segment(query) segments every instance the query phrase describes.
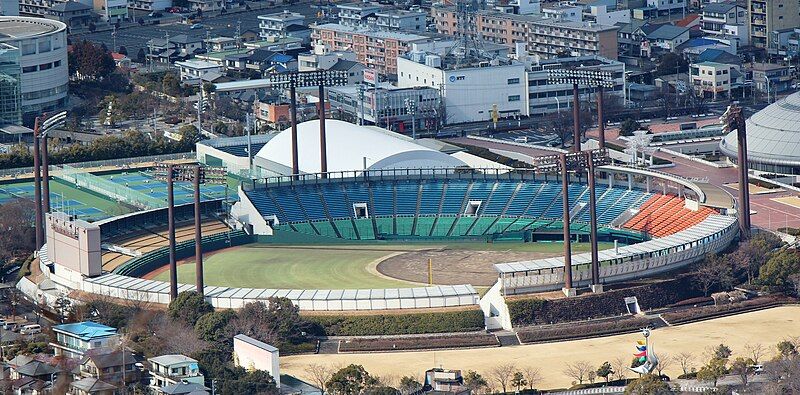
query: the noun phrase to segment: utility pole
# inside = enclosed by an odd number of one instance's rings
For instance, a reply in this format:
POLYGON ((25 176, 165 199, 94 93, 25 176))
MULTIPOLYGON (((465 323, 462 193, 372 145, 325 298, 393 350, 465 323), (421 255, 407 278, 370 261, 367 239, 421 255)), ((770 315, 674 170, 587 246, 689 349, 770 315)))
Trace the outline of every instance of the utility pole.
POLYGON ((365 102, 364 104, 365 98, 365 89, 363 84, 359 84, 358 87, 358 96, 360 104, 360 115, 358 121, 359 126, 364 124, 364 114, 365 116, 364 108, 365 102))
POLYGON ((252 137, 251 139, 253 124, 252 113, 247 113, 246 118, 247 145, 249 171, 251 178, 253 171, 253 163, 252 142, 252 137))
POLYGON ((576 81, 573 85, 573 136, 574 138, 572 150, 574 152, 581 152, 581 133, 580 110, 579 86, 576 81))
POLYGON ((749 187, 748 158, 747 146, 746 123, 741 107, 734 105, 730 105, 720 119, 725 123, 724 129, 726 133, 736 129, 737 133, 738 153, 737 160, 739 180, 738 193, 739 191, 739 207, 738 205, 739 216, 740 238, 745 239, 750 238, 751 228, 749 187))

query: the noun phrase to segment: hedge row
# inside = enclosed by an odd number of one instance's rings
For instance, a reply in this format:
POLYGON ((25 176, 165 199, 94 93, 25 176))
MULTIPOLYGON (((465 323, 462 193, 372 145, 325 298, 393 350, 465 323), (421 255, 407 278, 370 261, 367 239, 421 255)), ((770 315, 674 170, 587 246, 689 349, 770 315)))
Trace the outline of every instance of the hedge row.
POLYGON ((526 343, 530 343, 593 337, 611 334, 615 334, 626 331, 634 331, 645 327, 649 324, 649 320, 641 317, 626 317, 626 318, 593 322, 566 324, 561 324, 548 327, 542 327, 519 330, 517 333, 521 342, 526 343))
POLYGON ((714 306, 707 306, 682 310, 668 313, 662 314, 663 319, 673 325, 709 319, 741 312, 775 306, 791 302, 795 300, 786 297, 774 296, 767 296, 748 300, 737 303, 714 306))
POLYGON ((512 298, 507 301, 512 324, 518 326, 549 324, 623 315, 628 313, 624 301, 625 297, 636 296, 641 309, 646 310, 668 306, 683 300, 703 296, 703 292, 696 284, 693 273, 676 276, 676 278, 655 283, 623 289, 609 291, 599 294, 590 294, 572 298, 566 298, 551 300, 545 300, 534 298, 512 298))
POLYGON ((450 348, 478 347, 499 346, 497 338, 493 335, 485 333, 478 333, 474 334, 466 334, 447 336, 425 336, 421 337, 387 338, 368 339, 362 338, 358 338, 341 342, 339 348, 339 352, 364 352, 381 351, 404 350, 420 350, 450 348))
POLYGON ((484 330, 484 318, 481 309, 448 312, 393 314, 347 315, 311 315, 305 316, 309 321, 320 326, 322 334, 329 336, 357 336, 413 334, 432 333, 465 332, 484 330))

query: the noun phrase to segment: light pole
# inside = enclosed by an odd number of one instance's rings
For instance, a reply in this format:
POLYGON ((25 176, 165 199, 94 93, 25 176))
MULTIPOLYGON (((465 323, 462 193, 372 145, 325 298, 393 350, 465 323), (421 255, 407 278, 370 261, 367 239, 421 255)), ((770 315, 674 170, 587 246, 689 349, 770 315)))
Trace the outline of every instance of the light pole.
POLYGON ((601 149, 605 147, 605 137, 603 107, 604 106, 603 95, 603 88, 613 89, 614 85, 613 75, 610 71, 598 70, 572 69, 552 69, 548 71, 548 84, 560 85, 567 84, 571 84, 573 91, 573 131, 574 135, 573 152, 581 152, 581 132, 579 92, 579 85, 601 88, 598 91, 598 100, 599 145, 601 149))
POLYGON ((416 103, 414 99, 408 98, 404 98, 404 102, 407 112, 411 115, 412 119, 412 138, 416 140, 416 122, 415 118, 416 112, 416 103))
POLYGON ((725 123, 724 130, 726 133, 735 130, 737 131, 738 154, 737 158, 739 174, 739 222, 741 238, 745 239, 749 238, 751 229, 750 212, 749 185, 748 162, 746 127, 746 122, 741 108, 735 105, 730 105, 720 119, 725 123))
POLYGON ((769 77, 765 74, 764 77, 766 86, 767 98, 767 104, 770 104, 771 100, 770 87, 770 81, 769 77))
POLYGON ((45 235, 43 221, 45 213, 50 213, 49 178, 49 163, 47 151, 47 135, 49 131, 63 124, 66 118, 66 111, 53 114, 44 114, 35 118, 33 151, 34 161, 34 175, 35 225, 36 247, 37 251, 43 246, 45 235))

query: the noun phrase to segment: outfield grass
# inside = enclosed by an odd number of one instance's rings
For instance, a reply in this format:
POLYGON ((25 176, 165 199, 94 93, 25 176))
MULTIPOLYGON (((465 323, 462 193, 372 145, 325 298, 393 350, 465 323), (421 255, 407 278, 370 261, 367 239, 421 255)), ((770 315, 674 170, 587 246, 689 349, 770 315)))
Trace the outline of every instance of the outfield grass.
MULTIPOLYGON (((563 243, 497 243, 466 242, 462 243, 422 243, 392 244, 374 243, 357 245, 319 246, 300 247, 253 244, 221 250, 204 257, 205 285, 250 288, 316 289, 357 289, 403 287, 412 286, 416 284, 383 277, 371 268, 372 264, 393 254, 417 249, 432 248, 448 248, 468 250, 499 251, 525 251, 549 253, 560 253, 563 249, 563 243)), ((178 267, 178 280, 182 283, 193 283, 195 279, 195 267, 192 259, 178 267)), ((573 252, 588 251, 589 247, 587 243, 573 244, 573 252)), ((169 281, 169 272, 165 270, 152 278, 163 281, 169 281)), ((602 243, 601 248, 609 248, 612 243, 602 243)))

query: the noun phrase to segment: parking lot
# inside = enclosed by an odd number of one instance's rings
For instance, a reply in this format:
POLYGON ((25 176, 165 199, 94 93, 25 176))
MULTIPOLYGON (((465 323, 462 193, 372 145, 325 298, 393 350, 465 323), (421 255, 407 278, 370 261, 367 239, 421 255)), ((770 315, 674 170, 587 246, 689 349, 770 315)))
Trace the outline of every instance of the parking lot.
MULTIPOLYGON (((258 7, 262 7, 261 3, 251 3, 252 11, 234 10, 222 15, 211 17, 204 17, 199 28, 193 29, 187 24, 173 22, 155 25, 149 24, 153 18, 145 18, 145 25, 126 26, 116 32, 116 49, 122 46, 126 48, 129 57, 135 57, 140 48, 147 52, 147 42, 154 38, 163 38, 168 34, 173 37, 180 34, 201 37, 235 36, 238 22, 242 32, 249 30, 259 31, 258 15, 262 15, 279 12, 286 10, 306 15, 306 22, 311 23, 316 21, 318 8, 312 6, 308 3, 258 9, 258 7)), ((114 38, 111 30, 97 32, 76 34, 73 38, 83 38, 93 42, 105 44, 110 50, 114 45, 114 38)), ((166 19, 169 14, 164 13, 166 19)))

